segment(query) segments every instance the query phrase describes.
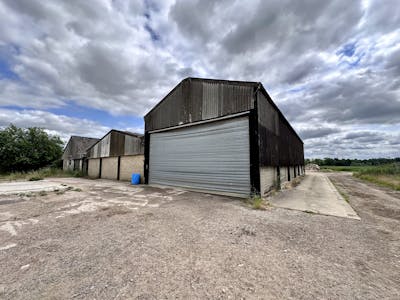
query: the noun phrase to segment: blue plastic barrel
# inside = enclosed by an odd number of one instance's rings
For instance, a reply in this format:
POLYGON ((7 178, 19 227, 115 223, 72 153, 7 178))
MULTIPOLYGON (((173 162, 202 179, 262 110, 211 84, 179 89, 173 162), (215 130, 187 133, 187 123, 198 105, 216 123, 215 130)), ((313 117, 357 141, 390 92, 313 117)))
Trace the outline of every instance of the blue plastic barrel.
POLYGON ((135 185, 140 184, 140 174, 133 173, 131 179, 131 184, 135 185))

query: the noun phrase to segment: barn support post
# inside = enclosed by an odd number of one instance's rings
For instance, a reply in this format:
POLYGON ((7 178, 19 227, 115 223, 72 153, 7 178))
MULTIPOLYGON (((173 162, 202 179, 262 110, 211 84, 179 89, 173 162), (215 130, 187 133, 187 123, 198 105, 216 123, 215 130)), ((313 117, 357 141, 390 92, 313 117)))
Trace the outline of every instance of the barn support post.
POLYGON ((249 119, 249 129, 250 163, 250 175, 251 193, 258 195, 260 194, 260 175, 259 152, 259 148, 258 125, 257 100, 255 100, 254 109, 250 110, 249 119))
POLYGON ((100 158, 99 165, 99 178, 103 177, 102 176, 102 158, 100 158))
POLYGON ((147 132, 145 132, 144 143, 145 141, 144 156, 144 173, 143 173, 145 178, 144 179, 144 183, 147 184, 149 183, 149 164, 150 138, 150 134, 147 132))
POLYGON ((121 156, 118 156, 117 169, 117 180, 120 180, 120 170, 121 160, 121 156))

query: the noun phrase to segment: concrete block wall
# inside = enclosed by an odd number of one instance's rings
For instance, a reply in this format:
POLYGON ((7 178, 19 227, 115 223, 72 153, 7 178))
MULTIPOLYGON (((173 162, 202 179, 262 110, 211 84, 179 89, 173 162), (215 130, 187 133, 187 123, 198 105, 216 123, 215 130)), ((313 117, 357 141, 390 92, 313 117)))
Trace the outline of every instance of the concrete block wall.
POLYGON ((141 176, 141 183, 145 182, 144 181, 144 155, 134 155, 132 156, 121 156, 120 167, 120 180, 126 180, 130 182, 132 173, 139 173, 141 176))
POLYGON ((96 158, 92 159, 89 159, 88 162, 88 176, 91 178, 99 178, 100 174, 100 158, 96 158))
POLYGON ((261 195, 263 195, 268 192, 272 189, 276 187, 277 181, 277 168, 275 167, 261 167, 260 170, 260 191, 261 195))
POLYGON ((106 158, 102 158, 101 174, 101 178, 106 179, 112 179, 116 180, 118 177, 118 157, 108 157, 106 158))
MULTIPOLYGON (((130 181, 132 173, 139 173, 141 176, 141 183, 143 183, 144 175, 144 155, 134 155, 130 156, 121 156, 120 161, 119 180, 130 181)), ((106 179, 118 180, 118 157, 108 157, 101 159, 101 178, 106 179)), ((91 178, 100 178, 100 158, 88 159, 88 176, 91 178)))
POLYGON ((287 182, 289 177, 288 176, 288 170, 287 166, 281 166, 280 169, 280 180, 281 184, 287 182))

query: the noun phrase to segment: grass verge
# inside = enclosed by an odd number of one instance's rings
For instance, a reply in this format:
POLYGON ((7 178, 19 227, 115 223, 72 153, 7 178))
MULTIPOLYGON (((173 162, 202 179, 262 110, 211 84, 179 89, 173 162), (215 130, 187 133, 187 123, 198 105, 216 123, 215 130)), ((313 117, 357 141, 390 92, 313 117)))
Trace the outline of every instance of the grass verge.
POLYGON ((400 191, 400 163, 393 163, 389 164, 374 166, 323 166, 322 168, 323 170, 344 171, 348 171, 353 172, 353 176, 372 183, 385 187, 400 191))
POLYGON ((363 180, 385 187, 390 188, 394 190, 400 191, 400 176, 387 175, 367 174, 363 174, 356 173, 354 176, 363 180))
POLYGON ((34 181, 41 180, 47 177, 81 177, 83 176, 82 172, 78 171, 65 171, 61 169, 55 168, 44 168, 39 170, 26 172, 15 172, 8 174, 0 174, 0 179, 6 181, 25 180, 34 181))
POLYGON ((347 203, 349 203, 349 195, 340 188, 331 180, 332 183, 341 196, 342 196, 347 203))

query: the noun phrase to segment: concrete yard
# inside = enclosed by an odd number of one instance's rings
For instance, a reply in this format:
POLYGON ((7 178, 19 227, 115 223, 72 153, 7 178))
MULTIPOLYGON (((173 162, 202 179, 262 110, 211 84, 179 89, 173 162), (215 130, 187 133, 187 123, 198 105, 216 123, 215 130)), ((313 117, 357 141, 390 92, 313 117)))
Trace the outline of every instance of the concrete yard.
POLYGON ((325 173, 317 172, 308 172, 308 173, 298 186, 295 189, 285 190, 275 196, 270 198, 269 200, 274 206, 279 207, 298 210, 308 212, 347 218, 360 219, 358 215, 340 194, 330 181, 325 173))
POLYGON ((270 207, 266 210, 252 210, 239 199, 184 191, 177 189, 130 185, 122 182, 68 178, 47 180, 55 185, 63 185, 67 189, 44 193, 0 194, 0 299, 217 299, 400 299, 400 194, 364 183, 345 174, 333 173, 328 175, 340 190, 349 196, 349 201, 361 220, 306 213, 301 211, 270 207))
POLYGON ((45 180, 39 181, 24 181, 4 182, 0 182, 0 194, 8 194, 25 193, 29 192, 48 191, 62 190, 65 189, 65 186, 58 182, 51 181, 45 180))

